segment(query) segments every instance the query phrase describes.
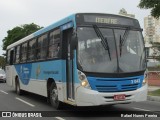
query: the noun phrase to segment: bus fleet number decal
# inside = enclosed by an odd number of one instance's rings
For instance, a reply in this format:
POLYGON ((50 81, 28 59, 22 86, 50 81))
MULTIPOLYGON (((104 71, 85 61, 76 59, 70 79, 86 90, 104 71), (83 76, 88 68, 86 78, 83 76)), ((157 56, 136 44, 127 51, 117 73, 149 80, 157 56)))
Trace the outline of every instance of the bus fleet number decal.
POLYGON ((131 84, 135 84, 140 83, 140 79, 134 79, 136 80, 131 80, 131 84))

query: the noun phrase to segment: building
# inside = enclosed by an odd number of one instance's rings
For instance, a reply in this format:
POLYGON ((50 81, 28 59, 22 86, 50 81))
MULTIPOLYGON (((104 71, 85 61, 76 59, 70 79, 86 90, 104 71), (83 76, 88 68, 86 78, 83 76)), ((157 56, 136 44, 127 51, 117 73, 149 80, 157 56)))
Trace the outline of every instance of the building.
POLYGON ((133 18, 135 18, 135 15, 133 14, 128 14, 126 10, 123 8, 119 11, 119 15, 125 16, 133 18))
POLYGON ((160 42, 160 19, 156 19, 153 17, 149 15, 150 16, 145 17, 144 20, 144 37, 145 43, 147 43, 160 42))
POLYGON ((159 62, 156 58, 160 56, 160 53, 158 49, 157 48, 158 44, 156 45, 157 44, 152 45, 152 43, 159 42, 160 44, 160 18, 159 20, 157 19, 156 19, 150 15, 144 18, 144 37, 146 50, 148 61, 148 67, 152 67, 159 66, 160 64, 160 60, 159 62))

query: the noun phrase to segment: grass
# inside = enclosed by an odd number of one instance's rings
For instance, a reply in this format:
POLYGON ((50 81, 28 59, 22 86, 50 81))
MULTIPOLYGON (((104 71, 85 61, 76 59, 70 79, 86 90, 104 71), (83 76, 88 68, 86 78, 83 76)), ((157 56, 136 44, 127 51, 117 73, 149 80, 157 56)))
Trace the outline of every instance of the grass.
POLYGON ((155 96, 160 96, 160 89, 157 90, 148 92, 148 95, 155 96))

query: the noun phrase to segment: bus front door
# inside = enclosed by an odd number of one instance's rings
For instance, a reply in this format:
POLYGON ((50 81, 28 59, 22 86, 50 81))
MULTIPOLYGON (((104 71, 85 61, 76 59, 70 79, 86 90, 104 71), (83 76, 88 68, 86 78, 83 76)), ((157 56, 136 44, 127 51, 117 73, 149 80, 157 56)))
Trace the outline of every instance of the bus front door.
POLYGON ((63 40, 64 40, 66 44, 65 49, 66 47, 65 51, 62 51, 66 53, 65 57, 66 55, 66 82, 67 96, 67 100, 69 100, 73 101, 75 97, 74 96, 74 82, 73 75, 74 77, 73 64, 73 58, 72 56, 73 52, 71 48, 71 42, 70 44, 72 35, 73 28, 69 28, 71 29, 68 29, 64 31, 63 32, 63 40))

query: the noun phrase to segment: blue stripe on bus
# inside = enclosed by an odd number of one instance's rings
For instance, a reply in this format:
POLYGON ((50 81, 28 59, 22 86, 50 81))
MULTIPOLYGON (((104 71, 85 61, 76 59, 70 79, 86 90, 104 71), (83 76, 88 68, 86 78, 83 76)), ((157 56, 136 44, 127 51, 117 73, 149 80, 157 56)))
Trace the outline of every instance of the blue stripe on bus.
POLYGON ((15 65, 16 70, 19 78, 22 82, 23 84, 27 85, 29 83, 30 79, 39 80, 47 80, 48 78, 52 78, 57 81, 65 82, 66 80, 66 64, 65 60, 55 60, 53 61, 48 61, 42 62, 30 63, 15 65))
POLYGON ((140 76, 131 77, 121 78, 105 78, 91 77, 87 77, 88 80, 92 90, 95 90, 101 92, 119 92, 128 91, 135 90, 143 86, 142 85, 144 79, 144 75, 140 76))
MULTIPOLYGON (((39 80, 47 80, 49 78, 53 78, 55 81, 66 82, 66 61, 64 60, 54 60, 52 61, 48 61, 32 63, 27 63, 23 64, 15 65, 15 68, 19 78, 24 85, 28 85, 28 84, 30 80, 30 79, 39 80)), ((76 51, 73 52, 75 53, 74 60, 74 69, 73 67, 74 73, 74 81, 75 83, 79 83, 80 81, 78 79, 78 75, 76 61, 76 51)))

